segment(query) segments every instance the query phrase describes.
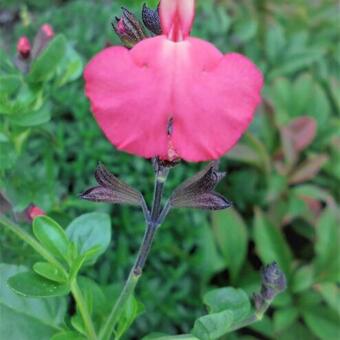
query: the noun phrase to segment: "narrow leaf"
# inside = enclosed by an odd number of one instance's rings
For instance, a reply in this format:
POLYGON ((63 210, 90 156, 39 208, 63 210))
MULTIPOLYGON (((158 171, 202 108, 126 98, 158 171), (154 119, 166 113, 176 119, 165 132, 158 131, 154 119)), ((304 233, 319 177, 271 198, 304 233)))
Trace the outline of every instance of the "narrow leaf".
POLYGON ((280 232, 278 228, 268 221, 263 214, 258 208, 255 215, 254 236, 257 251, 263 263, 269 263, 275 260, 283 270, 288 277, 291 268, 292 258, 292 254, 290 249, 284 237, 280 232))
POLYGON ((236 280, 237 277, 244 263, 246 257, 248 244, 248 233, 247 228, 241 216, 234 209, 230 209, 227 211, 220 211, 212 213, 212 225, 215 238, 220 250, 226 260, 231 276, 232 280, 236 280))

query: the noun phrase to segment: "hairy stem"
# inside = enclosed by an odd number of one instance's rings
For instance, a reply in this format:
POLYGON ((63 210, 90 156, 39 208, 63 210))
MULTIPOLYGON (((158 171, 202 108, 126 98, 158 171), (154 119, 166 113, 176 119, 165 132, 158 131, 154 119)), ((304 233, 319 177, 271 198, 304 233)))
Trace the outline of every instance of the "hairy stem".
POLYGON ((78 308, 84 323, 85 327, 88 337, 89 340, 96 340, 97 336, 95 330, 91 317, 90 313, 87 307, 85 300, 76 280, 75 278, 71 283, 70 288, 71 288, 71 292, 76 302, 77 308, 78 308))
POLYGON ((143 269, 148 256, 157 230, 159 225, 158 220, 161 209, 161 203, 164 185, 168 173, 168 169, 162 168, 156 172, 156 176, 155 180, 154 193, 150 217, 146 219, 146 228, 142 243, 139 250, 134 264, 130 272, 127 280, 117 300, 112 309, 108 318, 100 332, 99 337, 100 340, 108 340, 111 336, 124 308, 128 300, 133 294, 136 286, 142 274, 143 269))

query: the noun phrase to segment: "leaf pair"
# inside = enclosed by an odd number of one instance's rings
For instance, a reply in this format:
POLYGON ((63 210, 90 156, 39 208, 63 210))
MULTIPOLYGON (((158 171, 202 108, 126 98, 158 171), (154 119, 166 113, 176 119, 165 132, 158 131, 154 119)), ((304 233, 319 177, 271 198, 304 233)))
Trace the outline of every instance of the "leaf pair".
POLYGON ((33 271, 23 272, 11 277, 8 281, 11 288, 17 293, 26 296, 42 297, 67 295, 70 290, 70 283, 84 265, 93 264, 102 253, 106 250, 110 243, 111 239, 111 228, 109 216, 103 213, 88 213, 80 216, 71 222, 65 231, 57 222, 46 216, 40 216, 34 219, 33 226, 33 234, 39 242, 35 247, 37 251, 41 254, 46 262, 41 261, 34 264, 33 271))

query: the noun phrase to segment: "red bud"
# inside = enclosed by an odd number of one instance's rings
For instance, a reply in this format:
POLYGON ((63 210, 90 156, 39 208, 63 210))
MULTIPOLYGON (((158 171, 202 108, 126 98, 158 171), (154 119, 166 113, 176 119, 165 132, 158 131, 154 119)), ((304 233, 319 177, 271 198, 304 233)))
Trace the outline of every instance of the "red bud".
POLYGON ((48 24, 44 24, 41 28, 41 30, 46 36, 46 37, 51 39, 54 35, 54 32, 52 26, 48 24))
POLYGON ((17 46, 17 51, 20 56, 24 59, 25 59, 29 58, 31 50, 31 45, 29 40, 26 36, 22 36, 18 41, 17 46))
POLYGON ((36 217, 45 215, 45 212, 37 206, 33 205, 30 205, 26 210, 27 217, 32 221, 36 217))

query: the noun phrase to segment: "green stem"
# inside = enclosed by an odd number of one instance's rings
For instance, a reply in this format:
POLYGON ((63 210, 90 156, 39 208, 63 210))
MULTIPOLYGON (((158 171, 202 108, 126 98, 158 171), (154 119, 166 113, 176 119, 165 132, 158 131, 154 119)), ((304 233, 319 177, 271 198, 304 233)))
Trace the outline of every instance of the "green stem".
POLYGON ((270 305, 273 300, 265 300, 263 304, 260 309, 252 313, 249 317, 242 321, 241 322, 230 329, 229 332, 235 331, 241 329, 259 321, 262 320, 263 317, 270 305))
POLYGON ((96 340, 97 336, 95 330, 91 317, 84 298, 76 280, 75 278, 71 283, 70 288, 71 288, 71 292, 76 302, 77 308, 78 308, 84 322, 85 328, 89 339, 92 340, 96 340))
POLYGON ((0 217, 0 224, 7 228, 29 245, 39 254, 46 260, 54 265, 67 276, 67 274, 62 264, 46 249, 37 241, 29 234, 20 227, 4 217, 0 217))
POLYGON ((111 335, 116 324, 124 308, 126 303, 131 295, 132 295, 134 291, 138 281, 141 275, 141 271, 138 275, 132 269, 127 280, 107 320, 99 335, 99 339, 106 340, 110 339, 111 335))
POLYGON ((168 174, 168 168, 160 167, 156 173, 154 193, 150 219, 146 220, 147 225, 143 240, 134 264, 130 272, 127 280, 117 300, 112 309, 108 318, 99 334, 99 340, 109 340, 113 331, 115 326, 118 321, 121 314, 125 307, 128 300, 133 293, 142 273, 146 260, 148 256, 157 230, 159 226, 157 222, 161 211, 161 202, 165 180, 168 174))

